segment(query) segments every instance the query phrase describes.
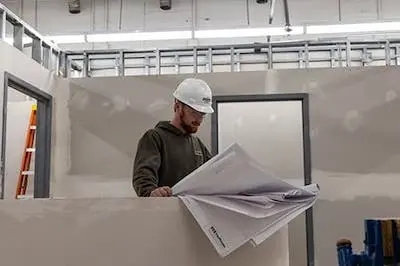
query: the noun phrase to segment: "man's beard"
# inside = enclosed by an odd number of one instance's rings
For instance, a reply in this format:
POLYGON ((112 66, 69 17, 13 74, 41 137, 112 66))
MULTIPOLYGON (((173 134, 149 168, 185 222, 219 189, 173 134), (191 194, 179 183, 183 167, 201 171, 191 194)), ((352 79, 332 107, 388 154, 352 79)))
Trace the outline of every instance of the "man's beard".
POLYGON ((187 125, 186 123, 182 122, 181 125, 184 130, 189 134, 193 134, 197 132, 198 131, 198 127, 196 126, 187 125))
POLYGON ((185 115, 181 114, 181 127, 189 134, 193 134, 197 132, 200 125, 196 123, 195 125, 190 125, 184 122, 184 116, 185 115))

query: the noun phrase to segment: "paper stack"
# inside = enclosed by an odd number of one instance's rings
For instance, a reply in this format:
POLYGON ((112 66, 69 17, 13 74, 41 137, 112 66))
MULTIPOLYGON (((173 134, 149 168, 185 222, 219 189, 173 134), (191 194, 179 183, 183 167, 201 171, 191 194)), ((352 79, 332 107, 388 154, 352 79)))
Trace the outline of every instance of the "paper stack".
POLYGON ((281 180, 265 170, 242 149, 239 145, 235 143, 225 150, 191 173, 172 188, 174 195, 180 198, 196 220, 220 256, 224 257, 249 241, 254 245, 258 245, 314 204, 319 193, 319 188, 316 184, 300 187, 291 185, 281 180))

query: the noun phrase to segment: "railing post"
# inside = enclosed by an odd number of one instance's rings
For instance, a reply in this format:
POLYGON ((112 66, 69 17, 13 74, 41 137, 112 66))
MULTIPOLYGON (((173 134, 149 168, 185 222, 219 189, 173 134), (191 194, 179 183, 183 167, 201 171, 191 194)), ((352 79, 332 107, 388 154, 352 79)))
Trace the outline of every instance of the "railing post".
POLYGON ((308 42, 306 42, 305 45, 305 55, 304 53, 305 59, 305 68, 309 68, 309 58, 310 60, 309 49, 308 42))
POLYGON ((40 64, 42 64, 42 43, 40 39, 36 37, 35 37, 33 38, 32 39, 32 59, 39 63, 40 64))
POLYGON ((58 75, 65 78, 66 76, 67 78, 67 68, 66 70, 67 64, 66 59, 67 55, 63 52, 58 52, 57 58, 56 71, 58 75))
POLYGON ((175 74, 179 74, 180 72, 180 62, 179 64, 180 59, 178 54, 176 54, 174 58, 175 58, 175 74))
POLYGON ((351 44, 349 40, 347 40, 346 43, 346 65, 347 67, 351 67, 351 44))
POLYGON ((15 47, 21 51, 23 51, 23 41, 24 31, 24 27, 22 24, 18 23, 14 24, 14 36, 13 34, 14 40, 14 47, 15 47))
POLYGON ((83 77, 88 77, 89 75, 89 57, 87 53, 85 52, 84 51, 83 58, 84 56, 83 61, 83 77))
POLYGON ((6 20, 7 22, 6 15, 6 11, 2 10, 0 10, 0 39, 1 41, 5 41, 6 33, 6 20))
POLYGON ((334 68, 335 64, 335 50, 332 48, 330 51, 330 67, 333 68, 334 68))
POLYGON ((230 50, 230 71, 233 72, 236 70, 234 68, 235 64, 234 51, 234 47, 231 47, 230 50))
POLYGON ((391 51, 390 44, 389 40, 386 40, 385 47, 385 56, 386 66, 390 66, 391 64, 391 51))
POLYGON ((197 49, 195 46, 193 49, 193 73, 196 74, 198 73, 198 56, 197 49))
POLYGON ((213 72, 213 51, 211 47, 208 50, 208 71, 209 73, 213 72))
POLYGON ((119 56, 119 76, 125 76, 125 59, 124 52, 122 51, 120 51, 119 56))
POLYGON ((50 55, 50 47, 49 47, 46 45, 42 45, 43 52, 42 59, 42 64, 45 68, 49 69, 50 55))
POLYGON ((158 49, 156 49, 155 54, 156 60, 155 64, 157 65, 155 65, 156 69, 156 75, 160 75, 161 73, 161 63, 160 50, 158 49))
POLYGON ((269 43, 268 48, 268 69, 272 69, 273 67, 273 48, 271 43, 269 43))

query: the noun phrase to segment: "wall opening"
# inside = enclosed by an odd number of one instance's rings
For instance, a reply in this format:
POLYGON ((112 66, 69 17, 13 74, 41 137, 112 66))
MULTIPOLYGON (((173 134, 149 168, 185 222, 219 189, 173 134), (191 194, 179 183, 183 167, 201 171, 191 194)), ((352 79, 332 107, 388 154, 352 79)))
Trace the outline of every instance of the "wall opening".
MULTIPOLYGON (((242 146, 245 150, 267 170, 287 181, 299 185, 306 185, 311 184, 311 159, 309 129, 309 117, 308 94, 290 94, 246 95, 234 95, 214 96, 213 103, 215 112, 212 116, 212 153, 216 154, 235 142, 242 146)), ((290 265, 314 265, 313 217, 311 208, 306 211, 305 215, 301 215, 289 224, 289 253, 290 265), (307 243, 306 245, 298 243, 307 243), (299 249, 300 245, 304 247, 299 249)))
POLYGON ((5 195, 6 174, 7 146, 7 136, 8 130, 7 126, 8 110, 8 102, 14 100, 20 96, 13 91, 15 90, 25 95, 24 97, 30 97, 31 101, 36 101, 36 119, 35 154, 34 158, 35 158, 33 169, 33 198, 48 198, 50 193, 51 144, 52 110, 52 96, 11 74, 5 71, 4 76, 3 114, 2 135, 1 166, 1 199, 4 199, 5 195))

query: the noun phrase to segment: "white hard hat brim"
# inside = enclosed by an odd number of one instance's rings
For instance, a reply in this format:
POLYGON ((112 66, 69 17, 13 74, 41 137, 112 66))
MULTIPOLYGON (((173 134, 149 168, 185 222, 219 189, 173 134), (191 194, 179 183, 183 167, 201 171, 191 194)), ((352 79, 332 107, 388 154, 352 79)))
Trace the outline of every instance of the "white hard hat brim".
POLYGON ((210 114, 214 112, 213 108, 211 106, 207 106, 192 104, 188 105, 195 110, 202 113, 210 114))

